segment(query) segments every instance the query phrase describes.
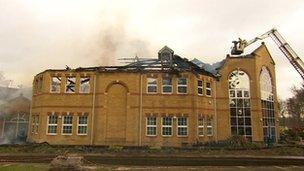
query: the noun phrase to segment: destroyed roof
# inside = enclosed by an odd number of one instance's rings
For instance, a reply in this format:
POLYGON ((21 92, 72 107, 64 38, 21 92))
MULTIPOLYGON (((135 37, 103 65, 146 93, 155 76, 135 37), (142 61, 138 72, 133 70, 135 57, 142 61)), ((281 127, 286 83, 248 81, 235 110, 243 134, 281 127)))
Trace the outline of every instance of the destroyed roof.
POLYGON ((202 68, 207 71, 213 74, 213 75, 217 75, 219 70, 224 64, 226 60, 227 59, 222 60, 222 61, 211 64, 205 63, 195 58, 192 60, 190 61, 195 64, 201 68, 202 68))

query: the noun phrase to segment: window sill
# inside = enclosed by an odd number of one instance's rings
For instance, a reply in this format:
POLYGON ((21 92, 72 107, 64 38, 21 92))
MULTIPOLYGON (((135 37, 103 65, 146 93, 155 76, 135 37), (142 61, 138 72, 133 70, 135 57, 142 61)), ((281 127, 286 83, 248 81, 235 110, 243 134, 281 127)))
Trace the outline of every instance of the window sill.
POLYGON ((56 133, 47 133, 46 135, 54 136, 58 134, 56 133))
POLYGON ((157 137, 157 135, 145 135, 148 137, 157 137))
POLYGON ((189 136, 187 135, 177 135, 178 138, 187 138, 189 136))

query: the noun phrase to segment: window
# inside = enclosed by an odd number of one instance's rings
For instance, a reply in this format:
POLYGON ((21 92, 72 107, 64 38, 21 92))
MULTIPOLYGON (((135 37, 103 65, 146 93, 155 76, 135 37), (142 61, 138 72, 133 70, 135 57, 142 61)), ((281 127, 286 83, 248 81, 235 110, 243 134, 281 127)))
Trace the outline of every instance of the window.
POLYGON ((67 77, 66 80, 66 91, 65 89, 66 93, 75 93, 76 77, 67 77))
POLYGON ((89 93, 90 91, 90 77, 81 77, 80 80, 80 93, 89 93))
POLYGON ((67 135, 71 135, 72 133, 73 117, 74 116, 69 115, 67 116, 63 116, 62 132, 62 134, 67 135))
POLYGON ((157 79, 153 78, 148 78, 147 81, 147 92, 152 94, 153 93, 157 93, 157 79))
POLYGON ((178 94, 186 94, 187 92, 187 79, 185 78, 178 78, 177 90, 178 94))
POLYGON ((32 131, 30 132, 37 134, 38 133, 39 121, 39 115, 33 115, 32 118, 32 131))
POLYGON ((56 115, 49 115, 48 118, 48 123, 47 121, 48 125, 48 128, 47 131, 48 129, 47 133, 51 135, 56 135, 57 133, 57 128, 58 116, 56 115))
POLYGON ((162 135, 165 136, 172 136, 172 124, 173 122, 172 117, 163 117, 162 120, 162 135))
POLYGON ((264 140, 265 142, 270 141, 276 142, 275 120, 274 99, 273 91, 272 80, 269 70, 264 66, 263 65, 260 75, 260 84, 261 100, 262 112, 263 128, 264 140))
POLYGON ((156 136, 157 133, 156 132, 157 125, 156 122, 156 117, 147 117, 146 134, 148 136, 156 136))
POLYGON ((172 78, 163 78, 162 81, 162 93, 167 94, 171 94, 172 92, 172 78))
POLYGON ((198 95, 203 95, 203 81, 202 80, 198 80, 197 83, 197 87, 198 95))
POLYGON ((211 83, 207 82, 206 85, 206 96, 211 96, 212 94, 211 83))
POLYGON ((51 88, 50 92, 53 93, 60 93, 61 85, 61 77, 51 77, 51 88))
POLYGON ((77 132, 78 135, 87 135, 88 119, 88 117, 86 116, 78 116, 78 119, 77 132))
POLYGON ((187 118, 185 117, 178 117, 177 120, 177 135, 180 136, 187 136, 188 134, 188 127, 187 118))
POLYGON ((203 117, 199 117, 198 120, 198 136, 204 136, 204 118, 203 117))
POLYGON ((207 124, 206 122, 207 128, 207 136, 212 136, 213 134, 213 119, 211 118, 207 118, 207 124))
POLYGON ((229 77, 229 89, 230 111, 230 116, 231 134, 234 135, 240 135, 245 137, 246 139, 251 140, 252 138, 251 117, 251 109, 250 88, 250 82, 249 77, 244 71, 238 70, 233 70, 229 77))

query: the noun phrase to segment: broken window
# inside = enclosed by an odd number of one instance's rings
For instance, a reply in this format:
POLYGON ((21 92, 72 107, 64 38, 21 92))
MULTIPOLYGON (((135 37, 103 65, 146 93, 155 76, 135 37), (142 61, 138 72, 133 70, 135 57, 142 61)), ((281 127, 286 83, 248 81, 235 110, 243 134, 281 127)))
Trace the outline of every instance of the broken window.
POLYGON ((172 78, 163 78, 162 81, 162 93, 167 94, 171 94, 172 92, 172 78))
POLYGON ((157 93, 157 79, 155 78, 148 78, 147 81, 147 92, 150 93, 157 93))
POLYGON ((60 93, 61 83, 61 77, 53 76, 55 77, 51 77, 51 91, 49 92, 54 93, 60 93))
POLYGON ((73 116, 69 115, 67 116, 65 116, 63 117, 62 134, 67 135, 71 135, 72 133, 72 132, 73 116))
POLYGON ((178 94, 186 94, 187 92, 187 79, 185 78, 178 78, 177 91, 178 94))
POLYGON ((90 77, 81 77, 80 80, 80 93, 89 93, 90 91, 90 77))
POLYGON ((79 116, 78 119, 77 134, 80 135, 87 135, 88 119, 88 117, 86 116, 79 116))
POLYGON ((47 133, 51 135, 56 135, 57 133, 57 128, 58 116, 56 115, 49 115, 48 118, 48 129, 47 133))
POLYGON ((72 76, 73 77, 67 77, 66 80, 66 93, 75 93, 76 83, 76 77, 72 76))
POLYGON ((197 87, 198 95, 203 95, 203 81, 202 80, 198 80, 197 83, 197 87))

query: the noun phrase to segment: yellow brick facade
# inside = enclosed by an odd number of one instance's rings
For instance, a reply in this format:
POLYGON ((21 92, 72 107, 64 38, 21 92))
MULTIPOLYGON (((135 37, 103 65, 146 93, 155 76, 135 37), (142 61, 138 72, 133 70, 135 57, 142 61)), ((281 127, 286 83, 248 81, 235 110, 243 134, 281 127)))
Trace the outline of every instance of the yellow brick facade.
POLYGON ((137 71, 130 72, 126 71, 82 70, 47 70, 35 76, 33 86, 33 96, 30 125, 34 117, 39 118, 37 122, 38 128, 36 132, 29 131, 28 142, 47 142, 51 144, 84 145, 110 145, 133 146, 173 146, 192 145, 198 142, 219 141, 227 139, 231 136, 230 125, 228 82, 229 74, 236 69, 240 69, 246 72, 250 78, 252 137, 252 141, 263 141, 263 134, 259 82, 259 74, 263 65, 270 71, 275 88, 275 75, 274 64, 266 46, 263 45, 253 52, 253 57, 241 58, 227 57, 225 63, 219 71, 220 77, 202 73, 195 73, 190 71, 170 72, 161 70, 137 71), (70 135, 63 135, 63 120, 64 116, 72 116, 72 130, 70 135), (147 117, 156 118, 156 135, 147 136, 147 117), (162 94, 162 78, 172 78, 172 94, 162 94), (51 81, 54 76, 61 77, 60 93, 50 93, 51 81), (57 116, 56 134, 48 135, 48 116, 57 116), (66 79, 72 76, 76 78, 75 93, 65 93, 66 79), (172 118, 171 136, 162 135, 164 117, 172 118), (178 118, 186 118, 187 135, 178 136, 178 118), (86 135, 78 135, 79 117, 87 116, 86 135), (89 77, 90 91, 86 93, 80 93, 80 81, 81 77, 89 77), (147 93, 147 78, 155 78, 157 82, 157 93, 147 93), (177 88, 178 78, 187 78, 187 93, 179 94, 177 88), (198 122, 199 118, 204 118, 203 135, 199 136, 198 122), (198 95, 198 80, 203 80, 203 95, 198 95), (211 96, 206 96, 206 83, 211 83, 211 96), (212 123, 208 128, 213 132, 208 134, 206 119, 211 119, 212 123))

